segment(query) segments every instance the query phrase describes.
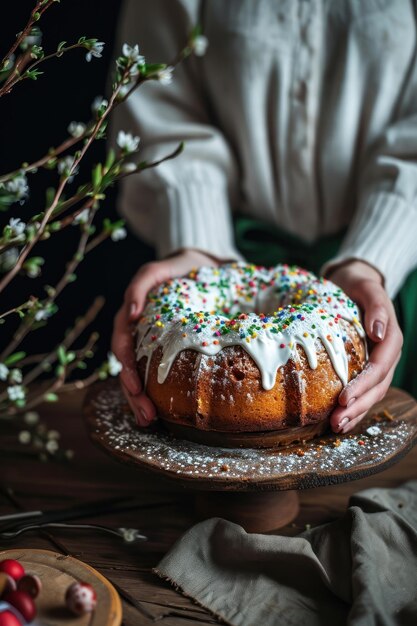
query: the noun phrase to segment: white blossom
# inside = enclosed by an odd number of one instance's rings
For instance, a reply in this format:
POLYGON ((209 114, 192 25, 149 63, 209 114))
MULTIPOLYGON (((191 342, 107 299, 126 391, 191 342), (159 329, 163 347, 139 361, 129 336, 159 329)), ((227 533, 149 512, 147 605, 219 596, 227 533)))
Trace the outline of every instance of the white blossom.
POLYGON ((15 368, 10 371, 9 378, 9 382, 20 384, 22 381, 22 373, 20 369, 16 368, 15 368))
POLYGON ((122 365, 120 362, 112 352, 108 352, 108 369, 111 376, 116 376, 120 373, 122 369, 122 365))
POLYGON ((31 439, 31 434, 29 431, 25 430, 24 430, 20 432, 18 436, 19 442, 22 444, 26 444, 30 443, 31 439))
POLYGON ((73 221, 73 225, 85 224, 89 222, 88 221, 90 216, 90 209, 86 208, 76 215, 73 221))
POLYGON ((23 40, 21 44, 22 49, 26 49, 29 47, 40 44, 42 40, 42 35, 41 30, 35 27, 30 34, 26 36, 23 40))
POLYGON ((126 152, 129 153, 135 152, 139 146, 140 138, 124 131, 120 130, 117 136, 117 143, 120 148, 126 152))
POLYGON ((11 69, 15 62, 15 54, 11 54, 7 59, 6 58, 2 67, 1 66, 1 71, 5 71, 11 69))
POLYGON ((27 197, 29 193, 29 189, 26 177, 24 174, 20 174, 14 178, 6 183, 5 187, 8 192, 15 195, 16 201, 23 201, 27 197))
POLYGON ((82 122, 78 122, 72 121, 69 125, 67 131, 68 129, 69 134, 75 138, 77 138, 81 137, 84 133, 86 129, 86 125, 82 122))
POLYGON ((131 162, 127 162, 122 165, 122 172, 128 174, 133 172, 137 170, 137 166, 135 163, 131 162))
POLYGON ((124 85, 123 84, 120 88, 117 97, 119 100, 122 99, 124 99, 127 94, 133 86, 134 83, 132 82, 129 83, 124 85))
POLYGON ((58 442, 54 439, 51 439, 47 441, 45 445, 45 449, 51 454, 53 454, 58 450, 59 446, 58 442))
POLYGON ((9 370, 7 366, 5 364, 1 363, 0 364, 0 380, 4 381, 7 380, 9 372, 9 370))
MULTIPOLYGON (((75 158, 71 155, 67 155, 67 156, 61 159, 58 163, 57 167, 59 174, 67 176, 71 170, 75 162, 75 158)), ((78 172, 79 169, 78 166, 71 172, 71 176, 68 177, 68 182, 70 183, 78 172)))
POLYGON ((12 236, 16 238, 21 238, 25 231, 26 227, 26 223, 20 220, 20 218, 11 218, 9 221, 8 226, 11 228, 12 232, 12 236))
POLYGON ((101 58, 105 43, 106 42, 102 42, 96 41, 91 47, 86 55, 86 59, 89 63, 90 62, 93 56, 97 58, 101 58))
POLYGON ((157 75, 158 77, 159 82, 163 85, 167 85, 171 83, 172 82, 174 67, 170 66, 160 70, 157 75))
POLYGON ((125 228, 121 227, 119 227, 112 231, 111 235, 111 239, 115 242, 119 241, 127 237, 127 232, 125 228))
POLYGON ((25 392, 24 388, 20 385, 12 385, 14 386, 9 386, 7 389, 8 396, 11 401, 24 400, 25 398, 25 392))
POLYGON ((202 35, 199 35, 194 39, 193 44, 193 50, 196 56, 204 56, 207 50, 207 48, 209 44, 209 42, 206 36, 202 35))
POLYGON ((37 412, 33 411, 29 411, 24 414, 24 422, 29 425, 33 425, 39 422, 39 415, 37 412))
POLYGON ((47 309, 41 309, 36 312, 34 317, 35 321, 42 321, 47 319, 51 316, 51 312, 47 309))
POLYGON ((139 47, 137 43, 133 47, 126 43, 122 46, 122 53, 125 58, 130 62, 135 63, 138 65, 144 65, 145 61, 145 57, 139 54, 139 47))
POLYGON ((101 96, 96 96, 93 101, 91 107, 91 109, 93 113, 97 113, 102 107, 107 108, 108 104, 108 100, 104 98, 101 96))
POLYGON ((30 265, 30 266, 26 271, 28 277, 33 278, 40 276, 41 272, 41 268, 37 265, 30 265))

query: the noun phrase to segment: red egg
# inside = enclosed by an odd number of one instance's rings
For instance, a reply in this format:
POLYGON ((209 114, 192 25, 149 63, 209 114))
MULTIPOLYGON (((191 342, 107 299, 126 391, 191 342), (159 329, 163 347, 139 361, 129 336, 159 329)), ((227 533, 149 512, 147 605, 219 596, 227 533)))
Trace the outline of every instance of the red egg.
POLYGON ((96 603, 96 594, 93 588, 89 583, 83 582, 74 582, 67 588, 65 599, 67 607, 74 613, 81 616, 86 613, 91 612, 95 609, 96 603))
POLYGON ((9 575, 3 572, 0 572, 0 597, 4 594, 9 592, 12 591, 16 590, 16 583, 14 579, 9 575))
POLYGON ((23 591, 16 590, 9 593, 5 595, 3 599, 17 609, 22 615, 26 622, 30 622, 33 620, 36 614, 36 607, 34 602, 31 596, 23 591))
POLYGON ((0 626, 23 626, 19 619, 12 613, 7 610, 1 613, 0 614, 0 626))
POLYGON ((26 573, 22 565, 17 561, 13 559, 6 559, 0 562, 0 572, 3 572, 7 574, 17 581, 26 573))
POLYGON ((17 589, 26 593, 30 595, 32 598, 36 598, 39 594, 41 590, 42 586, 41 581, 38 576, 34 575, 26 574, 17 582, 17 589))

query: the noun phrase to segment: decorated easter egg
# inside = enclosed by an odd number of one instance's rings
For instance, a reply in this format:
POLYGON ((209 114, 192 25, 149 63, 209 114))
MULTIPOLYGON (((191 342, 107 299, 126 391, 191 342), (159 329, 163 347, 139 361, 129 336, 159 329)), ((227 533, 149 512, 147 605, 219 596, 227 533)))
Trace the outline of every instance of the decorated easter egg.
POLYGON ((1 561, 0 562, 0 572, 4 572, 10 576, 17 582, 25 573, 23 566, 17 561, 13 559, 6 559, 1 561))
POLYGON ((74 613, 77 615, 81 615, 93 611, 96 605, 96 594, 93 588, 89 583, 83 582, 73 582, 67 590, 65 598, 67 607, 74 613))
POLYGON ((34 618, 36 614, 36 607, 32 597, 28 594, 23 591, 16 590, 8 593, 3 597, 4 601, 10 604, 18 610, 27 622, 31 622, 34 618))
POLYGON ((24 592, 28 594, 33 598, 37 597, 41 591, 42 585, 41 581, 37 575, 26 574, 17 582, 17 589, 24 592))
POLYGON ((2 596, 10 591, 16 590, 16 583, 14 579, 9 575, 3 572, 0 572, 0 597, 3 597, 2 596))

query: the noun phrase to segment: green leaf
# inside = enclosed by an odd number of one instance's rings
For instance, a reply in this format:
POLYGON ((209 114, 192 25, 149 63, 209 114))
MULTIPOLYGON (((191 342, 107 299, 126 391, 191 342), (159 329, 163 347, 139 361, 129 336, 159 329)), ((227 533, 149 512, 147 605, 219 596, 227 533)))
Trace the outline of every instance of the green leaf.
POLYGON ((76 353, 72 351, 71 351, 67 353, 67 364, 72 362, 74 361, 76 357, 76 353))
POLYGON ((48 402, 54 402, 58 401, 59 398, 58 398, 57 394, 53 393, 54 392, 49 392, 44 395, 44 400, 48 402))
POLYGON ((190 35, 190 39, 194 40, 194 39, 202 34, 202 28, 200 24, 196 24, 191 31, 190 35))
POLYGON ((40 71, 36 69, 32 69, 34 70, 28 70, 23 74, 23 78, 28 78, 32 80, 37 80, 38 77, 44 73, 45 72, 40 71))
POLYGON ((102 167, 101 163, 99 163, 93 168, 92 173, 92 182, 95 189, 99 189, 101 184, 102 178, 102 167))
POLYGON ((52 203, 55 196, 56 191, 55 188, 51 187, 48 187, 46 191, 46 205, 47 207, 51 206, 52 203))
POLYGON ((55 368, 55 374, 58 378, 59 377, 63 375, 65 371, 65 367, 62 365, 60 365, 55 368))
POLYGON ((160 71, 167 68, 167 64, 146 64, 141 67, 141 73, 142 73, 146 76, 151 75, 160 71))
POLYGON ((57 353, 58 359, 61 364, 62 365, 66 365, 67 361, 65 348, 63 346, 59 346, 57 350, 57 353))
POLYGON ((115 151, 112 149, 111 148, 107 154, 107 155, 105 163, 105 170, 106 172, 111 169, 111 168, 115 161, 115 151))
POLYGON ((66 41, 62 41, 58 44, 57 51, 58 52, 60 52, 65 46, 67 42, 66 41))
POLYGON ((23 359, 26 357, 26 353, 22 351, 18 352, 17 352, 10 355, 5 359, 4 364, 9 367, 9 366, 14 364, 23 359))

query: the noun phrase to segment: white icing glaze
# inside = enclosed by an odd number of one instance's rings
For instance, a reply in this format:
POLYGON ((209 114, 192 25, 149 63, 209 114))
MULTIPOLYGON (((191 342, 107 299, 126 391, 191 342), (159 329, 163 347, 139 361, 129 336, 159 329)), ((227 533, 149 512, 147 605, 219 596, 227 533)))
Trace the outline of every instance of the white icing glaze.
POLYGON ((335 371, 344 385, 348 383, 348 359, 345 347, 346 329, 343 320, 352 325, 361 338, 365 337, 356 306, 339 287, 324 279, 319 279, 313 274, 299 268, 280 265, 274 268, 261 268, 241 263, 234 263, 215 268, 204 267, 184 278, 175 279, 160 286, 148 295, 148 302, 137 327, 137 360, 147 356, 145 381, 146 385, 150 362, 155 348, 162 347, 162 356, 158 369, 158 383, 164 383, 178 354, 185 349, 195 350, 207 356, 214 356, 227 346, 242 346, 253 359, 261 372, 263 389, 269 390, 274 388, 277 370, 296 356, 296 345, 302 346, 312 370, 317 367, 317 353, 323 345, 329 356, 335 371))

